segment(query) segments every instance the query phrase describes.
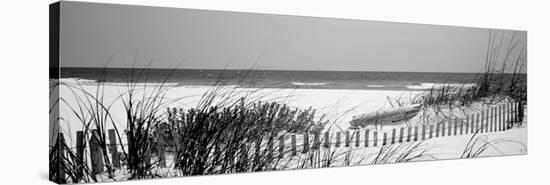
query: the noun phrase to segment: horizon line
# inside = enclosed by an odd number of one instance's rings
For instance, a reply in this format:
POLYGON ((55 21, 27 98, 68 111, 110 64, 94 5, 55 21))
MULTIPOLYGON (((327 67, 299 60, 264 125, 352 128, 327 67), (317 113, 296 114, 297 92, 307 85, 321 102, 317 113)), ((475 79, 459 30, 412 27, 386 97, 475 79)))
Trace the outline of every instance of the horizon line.
MULTIPOLYGON (((449 72, 441 71, 443 72, 431 71, 373 71, 375 70, 369 71, 364 71, 342 70, 306 70, 298 69, 300 70, 292 69, 216 69, 194 68, 164 68, 152 67, 148 68, 140 67, 135 67, 132 69, 136 69, 141 70, 149 69, 172 70, 212 70, 221 71, 225 70, 232 71, 285 71, 308 72, 377 72, 410 73, 440 73, 469 74, 478 74, 485 73, 484 71, 476 72, 449 72)), ((59 69, 64 69, 62 68, 71 69, 127 69, 131 69, 131 67, 70 67, 64 66, 66 67, 59 67, 59 69)), ((519 72, 515 74, 528 74, 526 72, 519 72)), ((504 74, 514 74, 513 72, 504 72, 504 74)), ((503 73, 501 72, 492 72, 495 73, 503 73)))

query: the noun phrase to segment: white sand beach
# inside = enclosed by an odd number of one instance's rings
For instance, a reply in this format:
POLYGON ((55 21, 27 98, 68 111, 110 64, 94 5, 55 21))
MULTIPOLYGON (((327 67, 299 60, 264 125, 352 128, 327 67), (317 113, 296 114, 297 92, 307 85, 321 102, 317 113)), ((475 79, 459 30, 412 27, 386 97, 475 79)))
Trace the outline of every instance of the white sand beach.
MULTIPOLYGON (((237 88, 233 86, 221 87, 220 92, 229 92, 228 98, 234 101, 244 96, 253 101, 275 101, 285 103, 293 107, 305 109, 311 107, 317 110, 318 116, 326 113, 326 119, 330 120, 329 126, 332 130, 340 131, 348 129, 349 123, 353 116, 394 106, 389 102, 398 99, 406 101, 423 94, 426 91, 366 90, 307 89, 283 89, 267 88, 263 89, 247 88, 237 88)), ((71 110, 78 109, 87 96, 79 88, 83 89, 88 93, 94 95, 99 92, 103 99, 104 104, 109 107, 109 111, 117 128, 126 128, 124 107, 121 96, 128 91, 124 83, 106 83, 99 86, 95 82, 79 81, 72 79, 63 79, 60 81, 66 85, 61 85, 60 96, 63 100, 60 104, 61 115, 60 126, 68 142, 75 146, 76 131, 83 130, 83 125, 71 110), (78 88, 68 88, 73 85, 78 88)), ((202 86, 177 86, 173 84, 168 84, 165 100, 167 102, 166 107, 187 109, 196 107, 202 96, 214 87, 202 86)), ((438 122, 437 118, 431 109, 427 109, 407 122, 377 129, 381 133, 409 125, 418 125, 426 122, 426 117, 429 117, 428 122, 438 122)), ((497 106, 479 102, 467 107, 461 107, 451 110, 446 110, 447 114, 452 114, 456 117, 465 117, 469 114, 478 112, 482 109, 497 106)), ((155 84, 138 84, 138 95, 148 94, 159 86, 155 84)), ((451 141, 452 137, 434 140, 437 145, 447 145, 460 148, 456 143, 451 141)), ((527 134, 521 133, 522 138, 510 137, 526 144, 527 134)), ((107 120, 106 128, 110 129, 114 126, 107 120)), ((460 142, 468 142, 463 137, 460 142)), ((377 137, 382 138, 382 133, 377 137)))
MULTIPOLYGON (((423 91, 396 91, 366 90, 345 90, 323 89, 279 89, 267 88, 263 89, 241 88, 236 88, 229 86, 221 88, 225 91, 234 93, 230 96, 234 101, 248 94, 249 100, 268 101, 276 101, 285 103, 293 107, 302 108, 310 108, 317 109, 317 115, 326 114, 326 118, 337 127, 343 129, 347 129, 352 116, 361 114, 378 109, 390 107, 387 99, 404 98, 414 97, 423 91)), ((119 97, 127 91, 124 84, 116 84, 112 83, 103 85, 99 87, 94 83, 82 83, 85 84, 77 87, 84 89, 87 93, 94 94, 98 92, 104 96, 103 99, 104 104, 111 105, 109 111, 114 121, 118 128, 126 128, 124 105, 119 97)), ((63 84, 60 90, 60 97, 64 100, 60 105, 60 116, 64 118, 60 122, 60 126, 64 133, 70 133, 70 137, 67 137, 68 141, 72 141, 76 137, 75 132, 82 129, 82 124, 71 110, 79 106, 78 101, 76 97, 84 98, 85 96, 82 91, 69 88, 63 84)), ((203 94, 214 87, 202 86, 175 86, 171 83, 169 87, 164 101, 169 102, 166 107, 173 107, 187 109, 196 107, 203 94)), ((72 85, 78 85, 74 79, 62 79, 61 82, 72 85)), ((157 86, 153 84, 147 84, 146 91, 154 90, 157 86)), ((144 85, 138 85, 139 90, 138 94, 142 95, 144 85)), ((112 125, 108 124, 106 128, 112 128, 112 125)))

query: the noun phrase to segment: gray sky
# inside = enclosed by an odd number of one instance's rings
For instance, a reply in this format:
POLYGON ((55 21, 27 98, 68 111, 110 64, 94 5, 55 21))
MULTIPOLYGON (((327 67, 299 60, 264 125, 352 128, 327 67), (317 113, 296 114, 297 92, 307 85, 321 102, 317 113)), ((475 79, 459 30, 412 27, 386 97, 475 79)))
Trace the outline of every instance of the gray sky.
MULTIPOLYGON (((479 72, 483 69, 489 36, 487 29, 351 20, 231 12, 136 6, 97 4, 70 2, 64 1, 61 6, 61 67, 103 67, 110 56, 115 54, 113 60, 109 63, 108 67, 131 67, 134 55, 137 52, 137 67, 143 67, 153 59, 153 68, 175 68, 179 63, 179 68, 206 69, 250 69, 303 70, 384 71, 446 72, 479 72)), ((495 30, 504 37, 503 42, 506 44, 514 31, 495 30)), ((517 40, 527 42, 527 33, 522 31, 515 36, 517 40)))

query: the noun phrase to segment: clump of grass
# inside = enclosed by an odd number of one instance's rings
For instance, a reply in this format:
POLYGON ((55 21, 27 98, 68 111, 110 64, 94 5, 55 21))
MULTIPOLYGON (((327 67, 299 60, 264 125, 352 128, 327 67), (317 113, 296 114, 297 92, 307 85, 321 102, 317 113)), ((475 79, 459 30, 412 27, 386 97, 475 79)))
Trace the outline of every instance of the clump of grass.
POLYGON ((202 106, 184 111, 172 111, 168 119, 176 146, 176 155, 175 159, 176 167, 184 175, 214 174, 238 172, 259 171, 274 169, 280 161, 272 148, 278 138, 290 133, 310 131, 320 132, 328 121, 323 120, 323 116, 316 118, 314 109, 293 109, 283 103, 271 102, 247 102, 245 98, 219 106, 215 104, 210 106, 202 106))
POLYGON ((299 157, 296 168, 316 168, 329 167, 333 165, 336 161, 335 161, 338 156, 343 154, 343 152, 338 152, 338 150, 334 150, 321 148, 319 149, 311 150, 302 156, 299 157))
POLYGON ((74 183, 81 182, 97 182, 96 177, 92 173, 92 171, 88 168, 84 159, 79 158, 77 154, 67 145, 64 139, 60 133, 57 138, 55 143, 50 147, 49 158, 49 179, 54 182, 59 183, 66 183, 70 182, 74 183))
MULTIPOLYGON (((105 94, 103 81, 101 78, 100 81, 95 87, 95 92, 89 92, 82 84, 78 82, 75 84, 59 83, 59 88, 66 88, 76 101, 76 106, 71 105, 66 99, 65 97, 59 97, 59 101, 68 107, 68 109, 76 118, 80 123, 82 127, 83 137, 84 142, 82 147, 85 147, 89 145, 88 141, 92 138, 98 142, 99 148, 99 152, 103 155, 102 161, 107 169, 107 177, 113 179, 115 170, 110 161, 107 146, 106 136, 107 132, 107 126, 112 125, 117 131, 115 122, 111 116, 110 111, 112 104, 105 101, 104 98, 105 94)), ((82 159, 75 160, 81 168, 92 169, 88 166, 89 162, 84 155, 82 159)), ((89 179, 96 181, 95 173, 85 174, 85 181, 89 179)), ((104 69, 99 76, 104 76, 104 69)), ((81 173, 79 172, 67 172, 68 174, 73 173, 81 173)), ((63 132, 58 126, 58 132, 63 132)), ((75 170, 79 168, 67 168, 75 170)), ((75 154, 72 150, 70 154, 75 154)), ((59 118, 60 120, 64 120, 64 118, 59 118)), ((120 142, 120 136, 118 138, 120 142)))
POLYGON ((168 100, 165 95, 170 88, 166 83, 171 73, 166 75, 161 83, 153 86, 146 83, 141 85, 137 82, 149 80, 150 68, 144 69, 138 69, 132 68, 126 87, 125 93, 120 97, 123 104, 126 115, 126 128, 125 133, 127 141, 128 152, 125 154, 127 167, 131 174, 130 179, 138 179, 157 176, 152 172, 152 168, 158 164, 150 161, 154 151, 154 139, 153 130, 159 125, 164 122, 164 111, 167 105, 176 101, 179 99, 174 99, 168 100))
MULTIPOLYGON (((224 89, 222 79, 202 97, 197 108, 177 111, 165 114, 166 105, 177 101, 179 99, 167 99, 166 94, 169 88, 165 84, 169 74, 160 85, 153 86, 147 83, 137 83, 147 81, 149 70, 145 70, 132 68, 126 87, 125 92, 118 96, 111 103, 105 102, 105 68, 99 75, 95 92, 90 92, 88 86, 62 83, 74 97, 77 105, 71 104, 61 97, 59 101, 66 104, 82 126, 85 148, 92 137, 98 141, 109 178, 113 179, 114 169, 109 161, 106 137, 107 125, 111 125, 115 129, 117 138, 122 148, 122 157, 125 166, 130 173, 130 179, 156 177, 152 170, 156 164, 150 162, 154 152, 154 141, 160 137, 165 140, 175 154, 175 163, 182 175, 207 174, 234 172, 267 170, 276 168, 280 159, 274 156, 275 152, 267 147, 275 143, 275 137, 288 133, 309 132, 320 132, 329 121, 324 121, 324 116, 317 117, 314 108, 304 109, 292 108, 285 104, 272 101, 259 102, 260 97, 251 96, 255 91, 248 93, 238 101, 231 100, 237 92, 234 88, 224 89), (123 104, 126 115, 126 128, 123 133, 126 137, 127 145, 123 144, 119 130, 111 114, 111 107, 116 101, 123 104)), ((88 170, 90 162, 84 157, 75 161, 88 170)), ((96 174, 87 173, 83 179, 96 181, 96 174)), ((50 158, 51 165, 56 164, 60 158, 50 158)), ((65 168, 73 171, 78 168, 65 168)), ((56 165, 51 169, 59 169, 56 165)), ((55 151, 51 150, 53 156, 55 151)))
POLYGON ((375 157, 371 162, 371 164, 384 164, 393 163, 408 162, 426 157, 434 158, 428 154, 431 148, 423 144, 425 141, 419 141, 417 142, 407 143, 385 146, 381 147, 377 153, 375 157))
MULTIPOLYGON (((102 155, 102 162, 107 169, 107 177, 114 180, 115 169, 110 160, 108 146, 106 138, 108 125, 115 130, 115 136, 122 150, 122 155, 131 174, 131 178, 142 178, 150 174, 150 165, 147 161, 150 157, 150 132, 149 127, 155 125, 159 121, 158 110, 166 103, 163 99, 167 89, 163 82, 150 91, 145 82, 143 86, 138 86, 139 80, 147 80, 149 70, 138 70, 132 68, 126 88, 127 91, 116 97, 110 102, 105 101, 105 86, 107 73, 107 69, 103 68, 97 75, 98 77, 95 86, 85 86, 77 80, 75 84, 69 83, 60 83, 59 86, 67 89, 75 102, 70 103, 65 99, 69 97, 59 97, 59 102, 62 102, 81 124, 83 136, 83 144, 82 148, 89 146, 89 142, 92 138, 99 144, 99 151, 102 155), (127 117, 127 122, 126 135, 128 146, 124 147, 118 125, 113 118, 111 112, 111 108, 116 102, 121 102, 124 106, 127 117)), ((91 169, 91 161, 88 161, 84 149, 82 159, 78 159, 79 165, 87 169, 91 169)), ((91 179, 96 181, 96 176, 101 174, 92 173, 84 174, 84 179, 91 179)), ((108 61, 110 63, 112 56, 111 56, 108 61)))
POLYGON ((495 34, 490 30, 487 52, 486 55, 485 66, 482 73, 477 74, 475 78, 471 81, 466 81, 460 85, 452 85, 445 82, 443 85, 431 88, 429 92, 423 95, 422 100, 423 105, 442 108, 446 107, 451 109, 454 106, 460 106, 469 105, 474 102, 482 100, 488 100, 492 102, 509 98, 518 102, 524 102, 527 98, 527 84, 525 72, 526 71, 525 52, 525 44, 517 39, 516 33, 513 34, 507 44, 503 43, 504 34, 495 34), (501 54, 503 46, 507 46, 504 50, 504 54, 501 54), (496 41, 500 38, 500 42, 496 41))
MULTIPOLYGON (((298 169, 307 168, 315 168, 330 167, 337 164, 337 159, 346 153, 348 151, 345 151, 336 147, 326 147, 325 144, 321 144, 321 142, 317 143, 314 142, 310 149, 300 155, 298 155, 294 158, 290 158, 289 162, 293 161, 296 166, 294 167, 298 169)), ((320 141, 324 141, 328 135, 323 135, 325 136, 319 137, 320 141)), ((333 134, 331 137, 329 134, 329 140, 332 140, 333 134)))

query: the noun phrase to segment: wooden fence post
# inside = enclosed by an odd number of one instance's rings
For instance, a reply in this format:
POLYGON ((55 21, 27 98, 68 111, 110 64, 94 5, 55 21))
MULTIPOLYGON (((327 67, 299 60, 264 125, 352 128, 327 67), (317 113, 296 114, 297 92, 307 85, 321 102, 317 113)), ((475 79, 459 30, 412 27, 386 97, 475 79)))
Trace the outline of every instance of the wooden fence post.
POLYGON ((387 134, 385 131, 383 134, 383 139, 382 144, 384 147, 387 143, 387 134))
POLYGON ((371 132, 367 129, 365 132, 365 141, 364 146, 367 147, 369 146, 369 132, 371 132))
POLYGON ((515 116, 517 115, 515 113, 517 108, 516 106, 516 102, 514 101, 513 101, 511 103, 511 121, 513 126, 515 126, 516 120, 515 116))
POLYGON ((453 127, 452 126, 452 120, 449 120, 448 123, 448 132, 447 136, 451 136, 453 127))
POLYGON ((491 126, 492 122, 491 117, 493 115, 492 110, 492 109, 490 106, 488 110, 487 108, 487 129, 486 127, 485 132, 491 132, 493 128, 492 124, 491 126))
POLYGON ((446 127, 445 122, 442 122, 441 125, 441 136, 444 137, 446 132, 446 130, 445 125, 446 127))
POLYGON ((402 127, 400 128, 399 143, 402 143, 403 141, 404 128, 402 127))
POLYGON ((497 123, 496 122, 497 127, 497 131, 502 131, 501 121, 502 121, 500 114, 501 114, 500 106, 496 106, 498 107, 495 107, 496 111, 496 116, 495 114, 496 121, 497 123))
POLYGON ((528 102, 524 101, 519 101, 518 104, 518 113, 517 111, 518 123, 519 125, 523 125, 523 124, 525 117, 525 109, 527 108, 525 104, 528 102))
POLYGON ((359 147, 360 145, 360 132, 356 131, 355 133, 354 131, 355 137, 355 147, 359 147))
POLYGON ((515 107, 515 103, 516 102, 512 101, 510 103, 510 120, 512 121, 509 121, 513 124, 511 125, 514 126, 514 121, 515 121, 514 117, 515 107))
POLYGON ((508 109, 507 104, 504 104, 503 107, 504 117, 503 117, 506 130, 511 129, 509 128, 508 117, 508 109))
POLYGON ((312 150, 316 150, 320 148, 320 139, 319 134, 320 133, 316 132, 314 134, 314 141, 313 145, 312 150))
POLYGON ((512 125, 513 128, 514 118, 514 102, 512 101, 508 104, 510 104, 510 122, 512 125))
POLYGON ((505 117, 503 118, 507 121, 505 121, 506 125, 506 129, 510 129, 510 103, 505 103, 504 106, 504 111, 505 117))
MULTIPOLYGON (((117 149, 116 134, 114 129, 109 129, 108 131, 110 143, 111 160, 114 168, 120 168, 120 161, 117 149)), ((161 157, 159 153, 159 161, 161 157)), ((165 166, 165 162, 164 160, 164 164, 165 166)), ((161 156, 164 157, 164 156, 165 155, 161 156)), ((161 163, 162 165, 162 160, 161 163)))
POLYGON ((104 170, 103 156, 101 151, 101 147, 99 139, 100 139, 99 131, 97 129, 93 129, 95 130, 92 130, 92 135, 89 142, 90 146, 90 153, 92 168, 92 175, 96 175, 103 172, 104 170))
POLYGON ((506 130, 504 122, 503 105, 500 105, 499 108, 499 120, 501 128, 501 131, 505 131, 506 130))
POLYGON ((520 110, 521 112, 520 107, 520 101, 516 101, 518 102, 515 102, 515 113, 514 111, 515 116, 515 120, 514 120, 516 124, 517 125, 519 126, 520 125, 519 114, 520 110))
POLYGON ((470 133, 473 134, 475 133, 475 114, 472 114, 470 126, 470 133))
POLYGON ((345 147, 350 147, 350 135, 349 131, 346 131, 345 134, 345 147))
POLYGON ((507 118, 508 128, 510 128, 511 129, 513 125, 512 126, 511 113, 512 115, 511 108, 511 103, 507 103, 507 118))
POLYGON ((439 134, 441 123, 437 123, 436 126, 435 132, 435 136, 436 138, 439 137, 440 132, 439 134))
POLYGON ((325 139, 324 146, 325 148, 329 148, 330 146, 330 134, 328 130, 326 133, 325 131, 325 137, 324 135, 325 139))
MULTIPOLYGON (((430 139, 433 138, 434 129, 434 125, 430 125, 430 130, 429 137, 430 139)), ((438 127, 437 124, 436 127, 438 127)))
POLYGON ((488 132, 492 132, 493 130, 493 120, 492 118, 493 114, 493 110, 491 106, 488 110, 489 115, 488 118, 488 132))
POLYGON ((336 133, 336 140, 335 147, 340 147, 341 134, 338 130, 336 133))
POLYGON ((508 128, 506 122, 506 106, 504 105, 502 105, 502 114, 503 128, 504 130, 508 130, 508 128))
POLYGON ((465 134, 468 134, 469 132, 469 121, 470 123, 469 119, 469 115, 466 115, 465 126, 465 134))
POLYGON ((524 111, 523 113, 524 107, 523 103, 522 101, 518 101, 517 104, 516 119, 517 119, 516 121, 518 125, 522 125, 523 123, 524 111))
POLYGON ((506 103, 505 106, 505 117, 507 128, 508 129, 512 128, 510 127, 509 114, 510 110, 509 109, 509 103, 506 103))
POLYGON ((392 130, 392 133, 391 144, 395 144, 396 130, 394 127, 392 130))
POLYGON ((492 119, 493 125, 493 132, 499 131, 498 130, 498 125, 497 112, 497 108, 495 107, 493 107, 493 121, 492 119))
POLYGON ((484 129, 485 127, 485 132, 489 132, 490 122, 490 109, 486 109, 485 111, 486 113, 485 118, 485 122, 484 127, 485 125, 484 129))
POLYGON ((485 116, 487 120, 485 122, 485 132, 491 132, 491 107, 489 107, 486 111, 487 115, 485 116))
POLYGON ((485 129, 484 124, 485 126, 485 111, 483 108, 481 111, 481 115, 479 125, 480 125, 479 129, 479 133, 483 133, 483 132, 485 129))
POLYGON ((406 142, 410 142, 411 140, 412 130, 411 132, 412 129, 409 125, 407 128, 407 138, 406 142))
POLYGON ((57 141, 58 145, 57 150, 57 156, 55 156, 57 161, 57 179, 54 181, 59 184, 66 183, 66 174, 64 169, 63 169, 66 164, 61 160, 65 159, 65 150, 66 150, 64 146, 65 142, 65 140, 62 132, 60 131, 57 135, 57 141))
POLYGON ((503 121, 505 129, 506 130, 508 130, 507 115, 507 106, 505 103, 503 106, 503 121))
POLYGON ((513 102, 510 102, 509 105, 509 120, 510 128, 513 128, 514 124, 513 123, 513 102))
POLYGON ((520 126, 519 125, 521 124, 520 121, 519 117, 521 109, 520 111, 520 103, 522 102, 518 101, 515 104, 516 107, 515 112, 515 119, 516 125, 520 126))
POLYGON ((459 135, 463 135, 464 125, 464 123, 462 119, 459 119, 457 118, 456 122, 459 122, 460 126, 460 130, 459 135))
POLYGON ((485 123, 485 132, 491 132, 491 110, 490 106, 487 110, 487 116, 486 114, 487 120, 485 123))
POLYGON ((291 148, 291 152, 292 156, 296 156, 297 155, 296 142, 296 135, 292 134, 294 135, 291 135, 291 146, 292 144, 291 148))
POLYGON ((492 109, 492 113, 493 115, 492 116, 493 132, 499 131, 498 130, 497 113, 497 109, 498 108, 494 107, 492 109))
POLYGON ((479 128, 480 120, 480 113, 477 113, 476 116, 475 128, 475 132, 479 132, 480 128, 479 130, 480 126, 479 128))
POLYGON ((458 132, 458 118, 455 118, 453 122, 454 133, 452 134, 456 136, 458 132))
MULTIPOLYGON (((77 131, 76 134, 76 152, 78 160, 83 162, 84 160, 84 148, 85 150, 84 143, 84 138, 83 131, 77 131)), ((76 178, 79 179, 83 176, 83 166, 79 165, 77 168, 76 178)))
POLYGON ((518 120, 519 108, 519 102, 514 102, 514 107, 513 116, 513 120, 516 125, 518 125, 519 119, 518 120))
POLYGON ((517 121, 519 126, 523 125, 523 121, 525 117, 525 108, 526 108, 524 103, 528 103, 523 101, 518 101, 517 106, 518 106, 517 117, 518 120, 517 121))
POLYGON ((412 140, 417 141, 418 141, 418 126, 415 126, 414 129, 414 139, 412 140))
POLYGON ((302 153, 307 153, 309 150, 309 136, 308 132, 305 132, 303 138, 303 148, 302 153))
POLYGON ((487 120, 485 119, 487 116, 487 110, 481 110, 481 116, 480 120, 481 118, 480 127, 480 132, 483 133, 485 132, 485 128, 487 123, 487 120))
MULTIPOLYGON (((158 158, 160 168, 161 167, 166 167, 165 146, 166 145, 164 139, 161 137, 160 136, 157 142, 157 146, 156 146, 158 158)), ((116 150, 116 144, 114 146, 115 153, 114 153, 112 153, 113 157, 113 163, 115 163, 115 157, 113 156, 117 156, 116 163, 119 163, 118 155, 116 153, 118 153, 116 150)), ((111 133, 110 131, 109 136, 111 139, 111 133)), ((114 137, 114 129, 113 131, 113 139, 114 137)), ((120 164, 117 165, 120 166, 120 164)), ((116 139, 115 142, 116 143, 116 139)), ((111 146, 113 146, 112 144, 111 146)))
POLYGON ((498 126, 497 130, 499 131, 502 131, 502 116, 499 115, 503 113, 502 112, 500 105, 496 107, 497 111, 497 116, 496 114, 497 122, 497 128, 498 126))
POLYGON ((378 136, 378 132, 376 131, 373 132, 373 137, 374 141, 373 146, 377 147, 375 146, 377 146, 378 136))

